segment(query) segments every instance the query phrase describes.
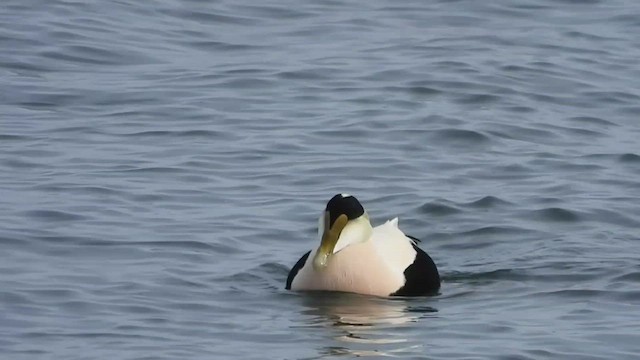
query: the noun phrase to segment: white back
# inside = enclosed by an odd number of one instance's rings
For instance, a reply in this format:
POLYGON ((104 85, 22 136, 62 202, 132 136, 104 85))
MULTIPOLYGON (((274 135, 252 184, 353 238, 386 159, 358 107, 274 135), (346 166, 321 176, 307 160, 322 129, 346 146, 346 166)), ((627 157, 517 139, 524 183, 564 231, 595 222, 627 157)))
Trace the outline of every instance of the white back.
POLYGON ((413 249, 412 242, 398 227, 398 217, 374 228, 372 239, 381 255, 393 270, 404 272, 405 269, 412 264, 416 256, 416 251, 413 249))

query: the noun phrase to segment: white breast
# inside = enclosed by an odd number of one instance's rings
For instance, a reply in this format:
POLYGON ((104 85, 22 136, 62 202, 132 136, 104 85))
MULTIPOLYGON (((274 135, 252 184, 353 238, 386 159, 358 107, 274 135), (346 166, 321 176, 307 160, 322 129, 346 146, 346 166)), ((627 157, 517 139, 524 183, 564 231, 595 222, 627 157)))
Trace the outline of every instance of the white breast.
POLYGON ((312 265, 312 260, 315 254, 315 250, 311 252, 305 264, 295 277, 291 286, 293 290, 321 290, 351 292, 381 296, 388 296, 403 286, 405 282, 403 271, 413 262, 416 253, 412 246, 410 241, 397 227, 397 220, 388 222, 373 229, 373 235, 369 241, 350 245, 331 256, 326 267, 320 271, 316 271, 312 265))

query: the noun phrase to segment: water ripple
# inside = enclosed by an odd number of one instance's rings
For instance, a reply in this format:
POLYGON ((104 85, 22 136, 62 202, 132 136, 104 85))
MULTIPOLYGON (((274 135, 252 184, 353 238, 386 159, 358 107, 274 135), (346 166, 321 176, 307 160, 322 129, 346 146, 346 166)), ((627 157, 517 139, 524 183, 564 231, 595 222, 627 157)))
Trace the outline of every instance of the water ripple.
POLYGON ((510 203, 504 200, 494 196, 486 196, 474 201, 470 202, 464 205, 471 207, 480 208, 490 208, 499 207, 505 205, 509 205, 510 203))
POLYGON ((0 152, 0 309, 0 351, 6 358, 79 358, 78 354, 122 358, 295 358, 350 357, 556 359, 635 359, 640 351, 637 338, 640 269, 637 265, 640 181, 638 57, 638 5, 629 1, 535 1, 347 2, 342 0, 256 3, 237 1, 87 2, 35 2, 7 0, 0 13, 0 152), (303 253, 317 246, 316 224, 329 196, 346 191, 359 197, 376 225, 398 215, 402 231, 417 235, 438 266, 443 279, 442 293, 434 297, 385 299, 345 294, 300 294, 283 290, 289 269, 303 253))
POLYGON ((86 219, 86 217, 81 215, 62 211, 50 210, 34 210, 32 211, 27 211, 26 215, 34 218, 39 220, 52 221, 57 221, 61 222, 64 221, 77 221, 86 219))
POLYGON ((555 207, 548 208, 536 210, 529 212, 528 216, 544 221, 571 222, 577 222, 581 220, 581 217, 579 213, 567 209, 555 207))

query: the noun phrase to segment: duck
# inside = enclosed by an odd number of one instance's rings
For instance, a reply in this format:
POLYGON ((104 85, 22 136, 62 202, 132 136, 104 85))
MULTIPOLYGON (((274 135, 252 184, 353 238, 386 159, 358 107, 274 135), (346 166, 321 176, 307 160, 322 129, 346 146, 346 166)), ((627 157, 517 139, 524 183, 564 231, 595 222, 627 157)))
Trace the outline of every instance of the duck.
POLYGON ((383 297, 398 296, 414 296, 437 295, 441 286, 441 279, 436 265, 430 256, 417 245, 420 240, 406 234, 399 229, 397 217, 375 227, 372 226, 368 214, 356 197, 348 194, 337 194, 330 199, 318 221, 318 236, 320 243, 318 247, 305 253, 290 270, 286 282, 285 289, 293 291, 325 291, 346 292, 383 297))

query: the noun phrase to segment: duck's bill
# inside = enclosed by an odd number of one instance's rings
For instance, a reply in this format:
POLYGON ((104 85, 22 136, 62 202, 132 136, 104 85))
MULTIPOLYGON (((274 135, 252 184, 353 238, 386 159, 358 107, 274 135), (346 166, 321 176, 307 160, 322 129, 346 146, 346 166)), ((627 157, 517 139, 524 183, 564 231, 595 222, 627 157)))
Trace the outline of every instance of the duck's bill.
POLYGON ((348 221, 348 217, 343 214, 339 216, 331 227, 329 225, 329 214, 325 213, 325 225, 320 246, 316 252, 313 261, 313 266, 317 271, 326 267, 339 239, 341 233, 348 221))

